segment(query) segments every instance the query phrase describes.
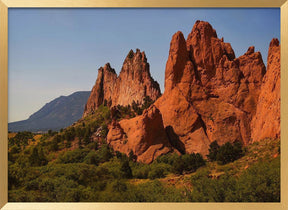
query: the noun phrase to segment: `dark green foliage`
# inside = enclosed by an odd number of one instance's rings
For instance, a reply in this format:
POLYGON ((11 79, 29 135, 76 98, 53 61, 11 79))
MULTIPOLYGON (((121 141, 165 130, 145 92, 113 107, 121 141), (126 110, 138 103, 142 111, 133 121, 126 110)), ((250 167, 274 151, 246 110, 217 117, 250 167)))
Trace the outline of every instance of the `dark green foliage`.
POLYGON ((31 155, 29 157, 29 161, 32 167, 33 166, 42 166, 47 164, 48 162, 44 154, 43 149, 42 147, 37 147, 37 146, 33 148, 32 151, 31 155))
POLYGON ((84 139, 83 141, 85 145, 88 145, 91 141, 90 142, 90 137, 91 133, 90 128, 86 128, 85 130, 84 139))
POLYGON ((150 165, 138 163, 135 163, 132 167, 133 178, 134 177, 140 179, 147 179, 148 177, 148 175, 151 169, 150 170, 150 165))
POLYGON ((80 137, 78 140, 78 147, 79 149, 83 149, 82 144, 82 139, 80 137))
POLYGON ((183 172, 188 173, 194 172, 195 171, 200 167, 205 165, 205 162, 201 154, 197 153, 198 154, 193 153, 191 154, 185 154, 180 156, 176 154, 171 154, 163 155, 157 158, 155 162, 169 164, 171 167, 172 165, 172 171, 177 174, 183 174, 183 172))
POLYGON ((48 135, 51 136, 52 134, 52 130, 50 128, 48 131, 48 135))
POLYGON ((226 164, 230 162, 232 162, 238 159, 243 156, 242 146, 240 142, 236 142, 232 144, 228 142, 226 143, 220 147, 216 157, 217 161, 218 161, 222 164, 226 164))
MULTIPOLYGON (((242 159, 233 163, 224 166, 217 163, 225 164, 243 156, 244 152, 240 142, 229 143, 219 146, 216 141, 211 144, 208 157, 210 161, 218 161, 213 163, 208 162, 206 167, 203 167, 206 163, 200 154, 184 154, 180 156, 174 152, 159 157, 149 165, 137 161, 137 157, 132 151, 127 155, 113 150, 106 144, 107 126, 113 117, 113 112, 106 106, 101 105, 94 115, 85 119, 85 123, 80 121, 58 133, 45 134, 37 145, 24 147, 26 139, 29 141, 34 138, 29 133, 17 135, 24 137, 15 144, 9 146, 8 162, 9 201, 62 202, 183 202, 191 201, 196 202, 250 202, 269 201, 274 202, 280 200, 280 162, 279 157, 270 163, 265 161, 248 168, 245 172, 239 171, 242 159), (68 151, 65 147, 70 147, 73 143, 73 151, 68 151), (97 138, 91 138, 92 132, 97 138), (75 143, 80 146, 75 150, 75 143), (176 187, 170 184, 176 183, 176 187)), ((146 97, 143 106, 137 105, 118 108, 120 119, 130 117, 137 114, 134 109, 138 109, 139 113, 150 106, 151 100, 146 97)))
POLYGON ((154 102, 149 96, 145 96, 147 97, 143 98, 143 102, 142 106, 137 100, 137 102, 133 101, 131 106, 129 105, 125 106, 117 105, 116 107, 112 107, 111 110, 111 118, 114 119, 119 120, 129 117, 127 118, 132 118, 136 116, 137 115, 141 115, 145 109, 149 108, 151 104, 155 103, 154 102))
POLYGON ((130 161, 135 161, 133 162, 137 161, 137 157, 134 153, 133 150, 131 150, 128 155, 128 157, 130 161))
POLYGON ((67 141, 65 144, 65 146, 67 149, 71 147, 72 145, 70 141, 67 141))
POLYGON ((57 137, 53 138, 53 139, 50 144, 49 149, 51 151, 57 151, 59 148, 58 144, 58 140, 60 137, 59 138, 57 134, 57 137))
POLYGON ((121 152, 117 151, 116 150, 115 154, 118 159, 122 159, 123 156, 121 152))
POLYGON ((109 146, 107 145, 102 145, 100 149, 97 152, 99 158, 99 162, 102 163, 109 161, 113 156, 113 152, 109 146))
POLYGON ((261 161, 250 168, 248 168, 243 175, 239 178, 236 190, 237 194, 233 196, 233 194, 229 197, 232 201, 241 202, 280 202, 280 157, 279 157, 270 162, 266 161, 261 161))
POLYGON ((144 110, 150 107, 154 102, 149 96, 144 96, 146 97, 142 100, 144 101, 142 106, 141 109, 144 110))
POLYGON ((97 150, 98 148, 98 142, 93 142, 89 144, 86 146, 86 147, 92 150, 97 150))
POLYGON ((198 152, 197 154, 193 153, 191 154, 185 154, 174 159, 173 164, 172 162, 173 171, 177 174, 183 174, 183 172, 187 172, 190 173, 195 171, 200 167, 205 165, 205 162, 201 155, 198 152))
POLYGON ((244 157, 244 149, 242 143, 239 141, 235 141, 233 144, 234 155, 234 159, 236 160, 242 157, 243 155, 244 157))
POLYGON ((16 158, 17 160, 18 155, 21 151, 21 148, 19 146, 15 145, 11 147, 9 152, 8 155, 8 160, 12 162, 15 162, 16 158))
POLYGON ((100 197, 101 201, 108 202, 164 202, 187 201, 187 200, 181 191, 176 189, 172 187, 167 187, 163 185, 157 180, 156 180, 135 186, 124 182, 120 180, 113 182, 108 186, 106 190, 100 197))
POLYGON ((107 135, 109 131, 107 124, 104 124, 100 127, 102 128, 101 133, 101 137, 106 138, 107 135))
POLYGON ((76 132, 74 127, 67 129, 64 131, 64 139, 68 141, 70 141, 74 140, 74 139, 76 136, 76 132))
POLYGON ((134 100, 132 103, 132 108, 137 115, 141 115, 145 109, 149 108, 154 102, 149 96, 147 96, 143 98, 143 103, 141 106, 137 101, 137 104, 134 100))
POLYGON ((210 161, 216 161, 217 155, 218 152, 220 147, 217 142, 218 141, 214 141, 210 144, 209 153, 207 156, 210 161))
POLYGON ((89 150, 87 149, 76 149, 72 151, 68 151, 64 153, 58 157, 57 162, 62 163, 79 163, 83 162, 85 157, 86 157, 89 152, 89 150))
POLYGON ((270 162, 268 161, 261 161, 245 171, 239 178, 235 177, 231 175, 225 174, 221 176, 217 179, 213 179, 209 178, 209 173, 210 172, 206 171, 199 173, 191 178, 191 183, 193 186, 193 191, 189 196, 189 200, 193 202, 280 202, 280 158, 277 158, 270 162))
POLYGON ((9 147, 11 147, 15 145, 17 145, 19 147, 24 146, 24 147, 28 145, 28 141, 33 138, 33 134, 32 133, 27 131, 22 131, 24 132, 18 132, 15 137, 9 139, 8 143, 9 147))
POLYGON ((235 186, 236 182, 235 178, 228 176, 224 175, 222 176, 218 179, 213 179, 209 178, 208 173, 204 171, 204 173, 199 174, 192 177, 191 179, 191 183, 193 186, 193 190, 191 194, 189 196, 189 200, 192 202, 223 202, 228 201, 227 198, 228 194, 233 193, 235 193, 235 186))
POLYGON ((90 151, 86 156, 83 161, 84 161, 84 163, 96 165, 98 165, 100 161, 98 156, 96 152, 94 151, 90 151))
POLYGON ((148 178, 151 179, 161 178, 165 177, 170 170, 171 172, 170 166, 166 164, 162 163, 158 164, 154 164, 154 165, 152 164, 151 168, 148 174, 148 178))
POLYGON ((103 105, 106 106, 107 106, 107 100, 105 98, 103 105))
POLYGON ((128 160, 124 160, 121 165, 121 168, 120 169, 122 178, 128 178, 126 179, 132 178, 132 171, 129 165, 129 161, 128 160))
POLYGON ((121 192, 119 193, 123 192, 126 192, 127 190, 127 186, 125 182, 118 180, 116 180, 116 181, 112 183, 112 188, 114 192, 121 192))
POLYGON ((193 153, 191 154, 186 154, 181 156, 181 158, 184 163, 184 170, 188 172, 193 172, 197 170, 200 167, 205 165, 205 162, 201 154, 197 153, 198 154, 193 153))
POLYGON ((141 115, 143 110, 141 110, 139 103, 137 103, 133 100, 132 104, 132 108, 137 115, 141 115))
POLYGON ((178 155, 175 153, 168 153, 168 154, 160 156, 156 159, 156 162, 161 163, 165 163, 171 165, 173 165, 174 162, 178 161, 179 155, 178 155))
POLYGON ((226 164, 230 162, 232 162, 242 157, 244 154, 242 147, 242 145, 240 141, 236 141, 232 144, 229 142, 228 142, 221 146, 220 147, 216 141, 215 141, 210 144, 209 153, 207 156, 210 161, 217 161, 221 164, 226 164))
POLYGON ((230 162, 233 162, 235 159, 234 147, 233 146, 230 142, 228 142, 226 143, 220 147, 216 157, 217 162, 218 161, 222 164, 226 164, 230 162))

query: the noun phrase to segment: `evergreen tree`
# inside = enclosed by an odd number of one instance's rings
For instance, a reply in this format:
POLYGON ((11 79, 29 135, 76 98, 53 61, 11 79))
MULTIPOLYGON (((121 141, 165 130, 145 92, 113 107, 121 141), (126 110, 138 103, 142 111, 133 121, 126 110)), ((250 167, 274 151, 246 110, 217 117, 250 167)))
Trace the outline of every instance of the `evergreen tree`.
POLYGON ((129 165, 129 161, 128 160, 124 160, 122 164, 120 170, 122 174, 122 178, 132 178, 132 171, 129 165))
POLYGON ((217 142, 218 141, 214 141, 208 146, 210 147, 209 150, 209 154, 207 156, 210 161, 216 161, 218 151, 220 147, 217 142))

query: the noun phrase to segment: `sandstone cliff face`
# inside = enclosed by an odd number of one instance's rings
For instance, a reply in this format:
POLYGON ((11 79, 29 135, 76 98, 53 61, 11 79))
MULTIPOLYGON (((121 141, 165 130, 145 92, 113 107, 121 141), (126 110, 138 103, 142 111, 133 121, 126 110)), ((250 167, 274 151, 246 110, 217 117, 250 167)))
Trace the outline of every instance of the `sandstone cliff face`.
POLYGON ((171 127, 180 140, 181 150, 189 153, 194 152, 207 153, 210 143, 216 140, 220 144, 239 140, 246 144, 250 141, 251 130, 250 129, 250 122, 256 111, 256 106, 260 91, 261 82, 265 73, 265 69, 260 52, 254 52, 254 47, 250 47, 244 55, 236 59, 231 45, 218 38, 216 32, 209 23, 201 21, 197 21, 194 26, 186 41, 182 33, 178 31, 172 38, 168 60, 166 65, 165 84, 165 93, 155 103, 162 114, 164 127, 171 127))
POLYGON ((91 93, 85 106, 84 115, 85 116, 92 112, 103 103, 105 99, 112 99, 113 94, 117 84, 117 75, 114 69, 113 70, 108 62, 105 66, 98 69, 98 76, 95 84, 91 91, 91 93))
POLYGON ((268 55, 267 64, 267 72, 263 79, 263 82, 257 106, 256 113, 251 123, 252 134, 251 137, 253 141, 259 141, 263 139, 268 137, 273 138, 280 138, 280 47, 278 39, 273 39, 270 44, 268 55))
POLYGON ((109 132, 107 138, 107 143, 115 150, 119 151, 128 155, 131 151, 137 156, 137 160, 146 163, 150 163, 157 157, 161 155, 172 151, 172 147, 170 144, 165 131, 163 125, 162 117, 160 111, 153 105, 145 111, 142 115, 129 120, 123 120, 119 122, 113 121, 110 127, 109 132))
POLYGON ((151 77, 149 67, 145 53, 137 49, 135 53, 131 50, 124 61, 123 66, 120 73, 118 77, 114 69, 111 68, 109 63, 102 67, 98 71, 98 76, 95 84, 92 90, 89 98, 85 107, 84 113, 84 117, 90 113, 92 113, 106 100, 110 106, 122 105, 125 106, 132 103, 133 101, 137 102, 142 103, 145 96, 149 96, 152 100, 156 100, 161 94, 159 84, 151 77))
POLYGON ((142 162, 150 162, 158 156, 174 149, 181 153, 196 153, 207 154, 210 143, 216 140, 220 145, 229 142, 240 141, 246 145, 251 142, 251 135, 254 140, 269 136, 276 137, 280 135, 280 60, 279 47, 275 39, 270 46, 268 61, 268 71, 265 76, 266 69, 260 52, 255 52, 254 47, 249 47, 246 53, 236 59, 233 49, 229 43, 225 43, 223 38, 219 39, 216 32, 208 22, 197 21, 186 41, 181 31, 176 33, 172 37, 165 73, 165 90, 162 96, 154 103, 153 107, 161 117, 161 121, 156 117, 145 117, 151 108, 146 110, 146 114, 129 120, 123 120, 111 126, 107 139, 113 148, 126 153, 132 149, 142 162), (154 146, 153 141, 158 141, 157 145, 164 145, 165 150, 160 152, 154 146), (145 155, 145 151, 152 151, 153 157, 145 155), (123 139, 127 139, 127 145, 120 144, 123 139), (148 125, 158 126, 158 130, 150 126, 146 129, 148 125), (262 135, 258 135, 264 129, 268 130, 262 135), (140 149, 138 144, 143 145, 145 149, 140 149), (267 121, 267 115, 271 120, 267 121))

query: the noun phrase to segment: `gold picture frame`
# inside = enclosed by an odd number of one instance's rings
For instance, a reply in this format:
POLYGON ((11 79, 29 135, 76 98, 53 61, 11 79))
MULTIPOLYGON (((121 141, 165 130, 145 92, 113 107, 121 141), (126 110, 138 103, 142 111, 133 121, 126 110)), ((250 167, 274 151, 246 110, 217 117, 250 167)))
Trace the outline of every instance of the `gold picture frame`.
POLYGON ((288 57, 288 0, 199 0, 159 0, 155 1, 151 0, 55 0, 0 0, 0 209, 6 210, 13 209, 27 209, 31 210, 36 209, 84 209, 88 210, 93 209, 127 209, 168 209, 215 209, 242 209, 251 210, 258 209, 267 210, 288 209, 288 169, 287 165, 288 159, 288 135, 286 131, 288 123, 288 91, 288 74, 288 59, 283 59, 288 57), (281 203, 143 203, 145 204, 137 203, 14 203, 8 202, 8 135, 8 66, 8 8, 23 8, 87 8, 92 7, 103 8, 107 8, 111 7, 116 8, 128 8, 138 7, 145 8, 152 7, 156 8, 181 7, 215 7, 244 7, 258 8, 272 7, 281 9, 281 91, 281 109, 281 199, 281 203))

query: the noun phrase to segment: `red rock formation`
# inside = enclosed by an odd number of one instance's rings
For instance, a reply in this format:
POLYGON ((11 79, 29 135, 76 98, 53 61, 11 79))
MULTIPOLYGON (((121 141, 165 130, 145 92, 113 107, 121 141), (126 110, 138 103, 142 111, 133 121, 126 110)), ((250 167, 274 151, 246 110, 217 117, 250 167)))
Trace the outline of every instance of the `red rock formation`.
POLYGON ((105 66, 98 69, 98 76, 95 84, 92 90, 85 107, 84 116, 85 116, 90 113, 94 112, 94 110, 102 104, 103 104, 104 100, 107 99, 105 100, 112 98, 117 82, 117 75, 114 69, 113 70, 108 62, 105 66))
POLYGON ((256 106, 259 94, 259 89, 265 71, 265 67, 259 52, 254 53, 254 47, 250 47, 246 54, 236 59, 233 49, 229 43, 224 43, 223 39, 218 39, 216 32, 209 23, 201 21, 197 21, 188 37, 186 42, 182 33, 178 32, 172 37, 165 75, 165 93, 155 103, 162 114, 164 126, 173 130, 174 134, 180 142, 178 149, 189 153, 194 152, 207 153, 210 143, 215 140, 220 144, 237 140, 248 143, 250 139, 250 123, 252 115, 255 114, 256 106))
POLYGON ((109 63, 104 66, 104 68, 101 67, 98 71, 98 76, 95 84, 92 90, 89 98, 85 107, 84 116, 94 112, 106 99, 110 106, 121 105, 125 106, 132 103, 133 101, 137 102, 142 103, 145 96, 149 96, 152 100, 156 100, 161 94, 159 84, 151 78, 149 67, 145 53, 137 49, 135 53, 131 50, 124 61, 123 66, 120 73, 118 78, 114 69, 111 68, 109 63))
POLYGON ((264 77, 259 98, 257 105, 256 113, 251 123, 251 127, 252 133, 251 137, 254 142, 262 140, 264 138, 270 137, 271 138, 280 138, 280 47, 278 39, 273 39, 270 44, 267 61, 267 72, 264 77))
POLYGON ((170 144, 163 126, 162 116, 158 109, 153 105, 146 110, 145 110, 143 114, 132 119, 126 119, 119 122, 114 121, 110 126, 109 132, 107 136, 107 143, 115 150, 119 151, 128 155, 132 150, 137 157, 137 161, 146 163, 150 163, 157 157, 161 155, 172 151, 172 147, 170 144))
POLYGON ((279 104, 274 104, 273 111, 270 115, 271 122, 278 121, 275 125, 264 123, 266 116, 260 112, 268 113, 268 107, 276 100, 280 101, 279 90, 277 68, 279 72, 279 57, 275 53, 279 48, 276 41, 272 42, 269 53, 269 61, 268 70, 273 69, 265 75, 265 67, 260 52, 254 52, 254 46, 250 47, 244 55, 236 58, 231 45, 218 38, 216 32, 208 22, 197 21, 194 26, 186 41, 182 33, 178 32, 174 34, 171 41, 168 59, 166 64, 165 79, 165 92, 154 104, 160 112, 162 121, 157 123, 162 127, 154 130, 152 126, 146 129, 148 125, 157 125, 155 118, 141 116, 134 119, 120 121, 120 123, 111 126, 107 139, 114 149, 127 153, 131 148, 143 162, 149 162, 161 154, 149 143, 154 136, 161 132, 160 145, 167 145, 165 152, 170 151, 170 145, 181 153, 187 153, 198 152, 204 155, 208 153, 209 144, 216 140, 220 145, 229 142, 239 140, 246 144, 251 143, 251 121, 254 115, 263 122, 260 126, 255 124, 252 128, 252 136, 256 133, 254 126, 260 131, 267 126, 267 133, 279 135, 280 129, 278 124, 280 116, 277 111, 279 104), (143 154, 148 150, 153 152, 153 158, 143 154), (125 138, 130 142, 127 146, 120 144, 125 138), (259 100, 262 79, 264 82, 259 100), (143 150, 136 144, 145 145, 143 150), (271 98, 267 91, 273 92, 271 98), (127 137, 122 137, 125 132, 127 137), (276 84, 273 78, 277 79, 276 84), (148 133, 151 138, 147 138, 148 133), (166 134, 165 138, 164 129, 166 134))

